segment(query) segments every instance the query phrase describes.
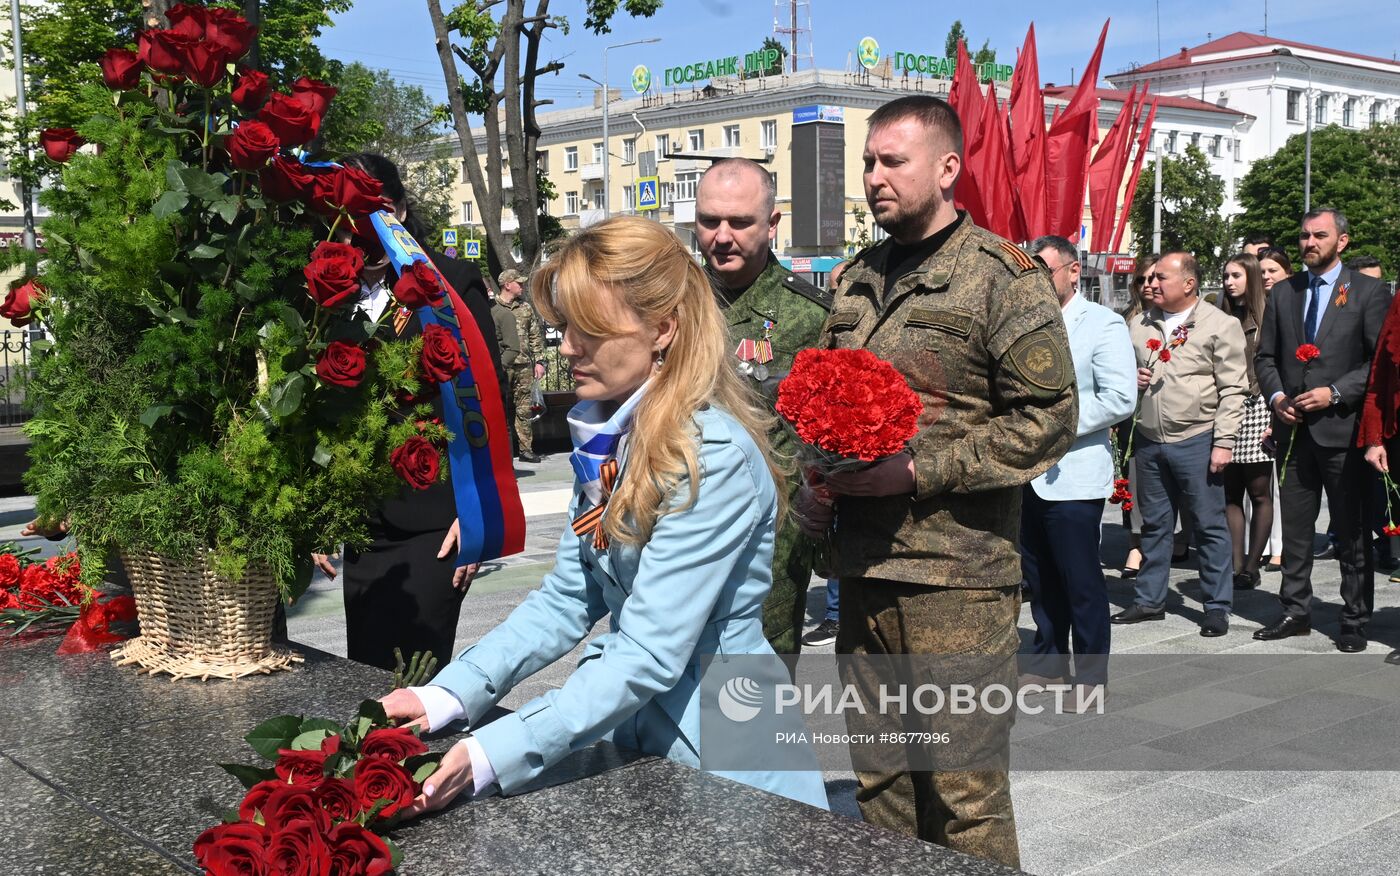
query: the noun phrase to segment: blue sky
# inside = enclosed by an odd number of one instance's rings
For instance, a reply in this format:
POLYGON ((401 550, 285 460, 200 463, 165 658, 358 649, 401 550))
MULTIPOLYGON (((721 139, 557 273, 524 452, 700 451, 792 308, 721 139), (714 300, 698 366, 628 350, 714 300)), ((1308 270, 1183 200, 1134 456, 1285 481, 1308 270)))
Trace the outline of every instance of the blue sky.
MULTIPOLYGON (((1036 23, 1042 81, 1063 84, 1081 73, 1105 17, 1112 15, 1102 74, 1158 59, 1159 15, 1161 55, 1236 31, 1263 31, 1266 6, 1270 35, 1389 58, 1400 50, 1400 0, 1129 0, 1113 3, 1072 3, 1068 11, 1047 12, 1051 4, 1021 0, 969 4, 967 9, 922 0, 810 0, 816 63, 823 68, 844 69, 858 39, 873 35, 887 55, 897 50, 940 55, 952 19, 960 17, 975 48, 989 38, 1001 63, 1012 63, 1032 18, 1036 23)), ((553 99, 560 108, 591 102, 591 85, 577 77, 582 72, 601 79, 604 46, 651 37, 662 38, 659 44, 626 47, 609 51, 609 80, 614 87, 625 87, 629 71, 638 63, 650 65, 659 82, 661 68, 755 50, 773 30, 773 0, 667 0, 652 19, 616 18, 612 34, 596 37, 584 29, 582 0, 553 0, 549 12, 566 16, 574 26, 568 36, 551 29, 542 58, 564 60, 564 72, 541 80, 541 97, 553 99)), ((440 101, 446 99, 426 5, 418 0, 359 0, 318 41, 328 56, 388 69, 405 82, 420 85, 440 101)), ((449 9, 456 0, 442 0, 449 9)))

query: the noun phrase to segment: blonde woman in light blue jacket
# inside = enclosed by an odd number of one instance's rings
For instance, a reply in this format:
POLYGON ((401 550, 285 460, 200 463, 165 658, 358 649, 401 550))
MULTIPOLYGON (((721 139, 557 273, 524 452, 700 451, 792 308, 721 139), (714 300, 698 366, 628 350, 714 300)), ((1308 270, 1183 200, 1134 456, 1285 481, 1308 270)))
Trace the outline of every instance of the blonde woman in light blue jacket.
MULTIPOLYGON (((383 701, 390 716, 433 730, 465 718, 474 734, 451 748, 409 814, 443 807, 464 790, 514 792, 571 753, 602 739, 697 767, 701 763, 700 682, 705 658, 715 655, 773 654, 762 633, 761 606, 771 586, 771 560, 779 500, 766 436, 769 423, 734 368, 723 320, 703 272, 671 232, 642 218, 621 217, 595 225, 575 237, 533 277, 533 298, 542 316, 564 333, 560 352, 570 360, 580 402, 568 416, 574 443, 575 493, 553 571, 505 621, 445 667, 429 686, 396 691, 383 701), (571 651, 606 616, 609 629, 590 643, 568 682, 488 725, 477 724, 514 686, 571 651)), ((812 758, 812 770, 719 773, 729 778, 826 809, 825 786, 812 758)))

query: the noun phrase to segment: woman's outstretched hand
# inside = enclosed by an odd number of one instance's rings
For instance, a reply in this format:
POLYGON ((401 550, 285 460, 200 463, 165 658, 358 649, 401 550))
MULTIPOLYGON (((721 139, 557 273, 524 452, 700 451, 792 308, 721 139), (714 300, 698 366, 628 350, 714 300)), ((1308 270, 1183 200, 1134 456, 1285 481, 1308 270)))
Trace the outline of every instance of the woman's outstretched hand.
POLYGON ((403 812, 406 817, 415 817, 424 813, 442 809, 464 791, 473 786, 472 762, 466 741, 462 740, 449 749, 443 758, 437 770, 424 780, 422 791, 403 812))

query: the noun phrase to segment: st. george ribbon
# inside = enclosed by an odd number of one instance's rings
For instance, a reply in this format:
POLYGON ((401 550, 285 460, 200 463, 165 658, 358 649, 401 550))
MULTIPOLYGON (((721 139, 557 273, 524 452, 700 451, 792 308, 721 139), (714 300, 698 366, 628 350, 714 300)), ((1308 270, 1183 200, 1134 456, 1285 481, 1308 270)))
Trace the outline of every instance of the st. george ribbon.
POLYGON ((451 382, 441 383, 445 425, 453 436, 447 447, 460 531, 458 566, 518 553, 524 549, 525 520, 514 473, 502 399, 493 364, 480 330, 455 290, 393 214, 382 210, 369 217, 396 271, 400 274, 417 260, 432 267, 446 296, 440 305, 419 307, 417 314, 424 327, 434 324, 447 328, 460 345, 469 367, 451 382))

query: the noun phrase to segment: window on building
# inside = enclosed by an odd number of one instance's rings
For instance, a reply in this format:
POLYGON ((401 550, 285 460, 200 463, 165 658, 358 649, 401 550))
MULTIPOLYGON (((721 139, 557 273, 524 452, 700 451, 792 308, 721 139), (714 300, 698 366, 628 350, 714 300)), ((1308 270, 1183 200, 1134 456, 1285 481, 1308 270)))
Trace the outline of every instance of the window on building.
POLYGON ((460 162, 460 180, 462 184, 469 184, 469 178, 466 159, 460 162))
POLYGON ((1169 154, 1176 154, 1178 143, 1178 132, 1174 131, 1168 131, 1166 138, 1165 151, 1169 154))
POLYGON ((727 148, 736 148, 740 146, 740 125, 728 125, 723 128, 724 146, 727 148))
POLYGON ((596 142, 592 144, 592 164, 601 164, 604 160, 604 144, 601 142, 596 142))
POLYGON ((472 202, 461 202, 461 220, 463 224, 472 224, 474 221, 474 208, 472 202))
POLYGON ((1212 137, 1209 146, 1209 153, 1211 157, 1220 158, 1223 140, 1223 135, 1216 134, 1212 137))
POLYGON ((570 191, 565 194, 566 208, 566 215, 576 215, 579 211, 579 196, 577 191, 570 191))
POLYGON ((636 159, 636 138, 628 138, 623 140, 623 162, 627 164, 635 163, 636 159))
POLYGON ((547 174, 549 171, 549 153, 545 150, 539 150, 537 153, 537 169, 539 174, 547 174))
POLYGON ((769 175, 772 181, 773 186, 776 198, 776 194, 778 187, 778 175, 776 171, 770 171, 769 175))
POLYGON ((626 185, 623 187, 624 197, 624 209, 628 211, 636 211, 636 189, 635 185, 626 185))
POLYGON ((776 149, 777 143, 777 120, 766 120, 761 123, 761 148, 768 150, 772 150, 776 149))
POLYGON ((1373 127, 1380 123, 1380 116, 1381 106, 1380 101, 1373 101, 1370 107, 1369 114, 1369 125, 1373 127))
POLYGON ((660 161, 667 160, 666 155, 671 151, 669 134, 656 134, 655 139, 656 160, 660 161))
POLYGON ((703 129, 693 129, 688 131, 687 139, 688 143, 687 147, 689 151, 695 152, 705 149, 704 133, 703 129))
POLYGON ((1318 95, 1315 103, 1314 124, 1319 125, 1323 125, 1327 124, 1327 116, 1329 107, 1327 95, 1318 95))
POLYGON ((579 167, 579 162, 578 147, 575 146, 565 147, 565 171, 577 171, 579 167))
POLYGON ((660 184, 658 193, 659 199, 659 206, 664 209, 669 207, 674 197, 675 185, 671 182, 664 182, 660 184))
POLYGON ((1302 121, 1301 106, 1302 92, 1295 89, 1291 89, 1287 91, 1287 119, 1290 121, 1302 121))
POLYGON ((1355 98, 1350 98, 1345 100, 1343 104, 1342 123, 1344 127, 1355 127, 1355 110, 1357 102, 1355 98))
POLYGON ((1197 132, 1190 135, 1190 145, 1199 150, 1200 148, 1201 133, 1197 132))
POLYGON ((1242 161, 1242 145, 1240 139, 1237 138, 1233 140, 1233 150, 1234 160, 1238 162, 1242 161))
POLYGON ((696 196, 696 190, 700 175, 699 171, 676 174, 674 190, 674 199, 679 200, 694 200, 696 196))

